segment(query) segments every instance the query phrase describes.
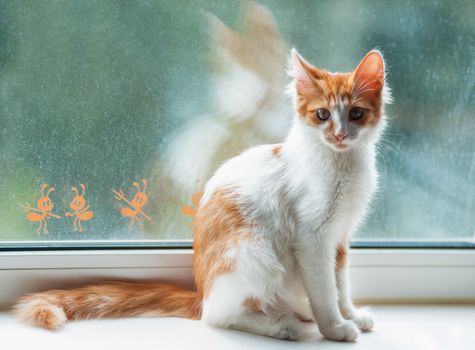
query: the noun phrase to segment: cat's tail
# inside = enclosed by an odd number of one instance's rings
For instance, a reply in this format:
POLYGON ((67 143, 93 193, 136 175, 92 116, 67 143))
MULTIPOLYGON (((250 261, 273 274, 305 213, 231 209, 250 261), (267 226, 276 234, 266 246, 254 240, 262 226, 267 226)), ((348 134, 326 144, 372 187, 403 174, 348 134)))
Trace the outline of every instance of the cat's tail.
POLYGON ((103 284, 94 285, 70 290, 52 290, 40 293, 30 294, 20 298, 14 307, 14 311, 18 318, 29 324, 49 329, 57 329, 70 320, 150 316, 170 316, 197 319, 201 319, 201 299, 196 292, 168 285, 155 283, 138 283, 110 282, 103 284))

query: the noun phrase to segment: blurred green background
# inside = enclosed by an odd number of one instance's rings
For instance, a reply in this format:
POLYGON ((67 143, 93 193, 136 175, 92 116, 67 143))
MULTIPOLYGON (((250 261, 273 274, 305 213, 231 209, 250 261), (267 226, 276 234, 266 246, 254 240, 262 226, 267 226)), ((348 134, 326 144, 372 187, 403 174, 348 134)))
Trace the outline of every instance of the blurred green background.
MULTIPOLYGON (((191 123, 208 118, 213 109, 215 96, 211 82, 216 75, 210 55, 214 51, 207 13, 212 13, 236 30, 240 30, 244 1, 27 1, 0 1, 0 241, 11 241, 191 238, 191 219, 179 212, 182 205, 191 203, 191 190, 170 185, 174 178, 164 179, 167 165, 159 161, 174 136, 191 123), (120 216, 121 203, 114 199, 112 189, 122 189, 129 198, 136 192, 131 183, 147 178, 150 201, 143 209, 154 219, 142 228, 127 230, 128 220, 120 216), (35 205, 43 182, 57 187, 51 195, 55 213, 64 218, 48 220, 49 235, 36 236, 37 223, 28 222, 20 204, 35 205), (70 188, 86 183, 86 199, 96 216, 84 224, 85 233, 72 232, 72 219, 63 217, 73 196, 70 188)), ((269 1, 260 2, 273 14, 286 48, 294 46, 315 65, 334 71, 351 71, 368 50, 376 47, 382 50, 387 61, 394 102, 387 110, 390 126, 380 146, 381 185, 368 220, 355 237, 362 239, 398 240, 402 239, 445 240, 473 239, 475 232, 475 23, 475 2, 471 0, 439 1, 269 1)))

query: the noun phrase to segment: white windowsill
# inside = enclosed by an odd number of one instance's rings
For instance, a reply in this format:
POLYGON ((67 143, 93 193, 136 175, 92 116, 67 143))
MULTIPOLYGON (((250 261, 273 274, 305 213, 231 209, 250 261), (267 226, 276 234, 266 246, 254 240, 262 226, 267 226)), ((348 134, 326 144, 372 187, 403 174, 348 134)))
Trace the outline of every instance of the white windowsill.
POLYGON ((352 344, 331 342, 323 339, 314 326, 310 326, 301 341, 295 342, 284 341, 235 331, 210 328, 201 322, 174 318, 154 318, 82 321, 68 323, 60 331, 52 332, 27 326, 19 323, 8 314, 0 313, 1 349, 24 350, 76 350, 93 349, 110 350, 135 349, 139 350, 180 349, 232 350, 237 349, 303 349, 336 350, 340 349, 365 350, 462 350, 475 349, 475 306, 374 306, 373 311, 376 322, 374 332, 360 334, 357 342, 352 344))

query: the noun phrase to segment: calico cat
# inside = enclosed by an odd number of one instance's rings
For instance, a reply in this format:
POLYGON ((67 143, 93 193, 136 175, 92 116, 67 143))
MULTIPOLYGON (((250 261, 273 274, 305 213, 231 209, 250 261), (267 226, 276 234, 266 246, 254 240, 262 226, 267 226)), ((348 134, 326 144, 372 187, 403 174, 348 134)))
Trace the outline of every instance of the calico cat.
POLYGON ((14 308, 18 317, 27 323, 51 329, 59 328, 66 320, 134 316, 171 316, 200 319, 213 326, 232 328, 283 339, 296 339, 302 334, 304 321, 315 321, 325 338, 342 341, 355 341, 360 330, 367 331, 373 328, 373 318, 367 311, 355 309, 350 298, 346 262, 349 239, 364 215, 377 184, 375 146, 385 125, 384 106, 389 100, 389 90, 385 83, 385 69, 382 54, 377 51, 370 51, 352 73, 332 73, 312 66, 292 49, 290 74, 293 78, 290 90, 294 98, 295 119, 284 143, 254 147, 223 164, 207 184, 195 218, 194 249, 194 268, 196 292, 158 283, 110 283, 69 290, 56 290, 28 295, 20 299, 14 308))

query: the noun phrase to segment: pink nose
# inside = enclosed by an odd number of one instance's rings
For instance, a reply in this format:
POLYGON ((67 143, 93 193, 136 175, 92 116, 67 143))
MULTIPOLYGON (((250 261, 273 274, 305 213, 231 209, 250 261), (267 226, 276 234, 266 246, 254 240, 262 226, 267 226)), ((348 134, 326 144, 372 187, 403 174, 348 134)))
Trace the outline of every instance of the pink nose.
POLYGON ((335 136, 338 140, 340 142, 342 141, 347 137, 348 133, 346 132, 339 132, 335 134, 335 136))

